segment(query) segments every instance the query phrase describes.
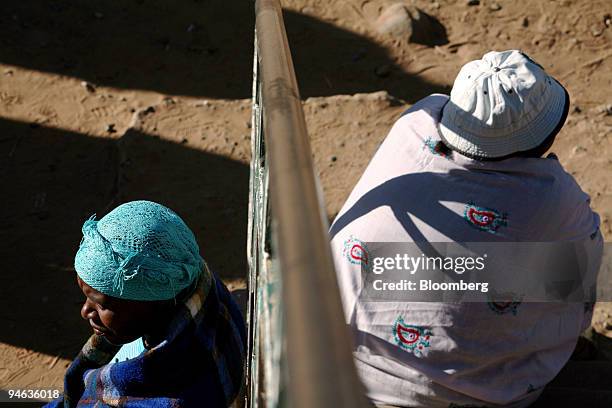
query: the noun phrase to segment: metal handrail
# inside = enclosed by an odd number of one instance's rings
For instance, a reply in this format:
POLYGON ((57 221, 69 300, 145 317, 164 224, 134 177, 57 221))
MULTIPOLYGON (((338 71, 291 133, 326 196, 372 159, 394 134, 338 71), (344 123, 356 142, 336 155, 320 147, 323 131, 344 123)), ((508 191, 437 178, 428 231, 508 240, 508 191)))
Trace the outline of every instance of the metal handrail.
POLYGON ((280 384, 275 391, 277 399, 268 404, 256 395, 250 395, 250 405, 305 407, 311 408, 338 407, 355 408, 369 406, 354 367, 351 343, 343 312, 329 244, 328 226, 324 213, 318 180, 315 174, 300 97, 282 16, 279 0, 256 0, 256 49, 254 99, 254 135, 259 131, 265 136, 260 139, 253 138, 253 160, 251 168, 251 214, 249 244, 251 276, 250 289, 249 319, 251 324, 250 393, 271 392, 272 383, 260 380, 272 374, 280 384), (278 298, 261 286, 271 284, 283 293, 278 298), (269 191, 270 229, 267 222, 267 195, 269 191), (270 328, 282 331, 281 337, 275 338, 270 328), (267 271, 263 276, 254 276, 259 267, 267 271), (282 373, 269 373, 271 364, 282 373), (267 237, 271 237, 271 248, 265 249, 267 237), (265 315, 267 305, 272 305, 271 314, 265 315), (272 354, 266 362, 265 350, 272 354), (280 317, 279 321, 265 321, 280 317), (262 123, 256 123, 258 115, 262 123))

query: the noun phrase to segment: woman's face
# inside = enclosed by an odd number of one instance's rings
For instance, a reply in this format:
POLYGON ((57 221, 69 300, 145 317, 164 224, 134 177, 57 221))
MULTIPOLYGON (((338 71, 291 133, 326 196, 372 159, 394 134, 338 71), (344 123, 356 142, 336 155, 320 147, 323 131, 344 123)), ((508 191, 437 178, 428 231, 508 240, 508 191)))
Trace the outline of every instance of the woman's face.
POLYGON ((104 337, 113 344, 125 344, 150 333, 165 320, 162 316, 167 317, 168 313, 169 302, 145 301, 126 300, 108 296, 94 289, 77 277, 77 283, 86 297, 85 301, 81 309, 81 316, 87 320, 95 333, 104 337))

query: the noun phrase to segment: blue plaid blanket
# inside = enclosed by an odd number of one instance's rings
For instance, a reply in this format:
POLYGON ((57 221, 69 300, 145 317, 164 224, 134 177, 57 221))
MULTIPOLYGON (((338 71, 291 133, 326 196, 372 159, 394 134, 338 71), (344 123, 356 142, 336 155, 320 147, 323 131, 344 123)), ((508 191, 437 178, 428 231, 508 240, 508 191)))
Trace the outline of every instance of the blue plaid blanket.
POLYGON ((152 349, 131 360, 115 363, 109 363, 120 347, 111 344, 101 336, 93 335, 69 367, 65 376, 63 397, 50 403, 45 407, 96 407, 103 406, 138 407, 227 407, 237 396, 243 383, 246 337, 244 322, 242 315, 227 289, 220 280, 211 274, 209 279, 202 279, 193 295, 181 306, 171 323, 164 341, 152 349))

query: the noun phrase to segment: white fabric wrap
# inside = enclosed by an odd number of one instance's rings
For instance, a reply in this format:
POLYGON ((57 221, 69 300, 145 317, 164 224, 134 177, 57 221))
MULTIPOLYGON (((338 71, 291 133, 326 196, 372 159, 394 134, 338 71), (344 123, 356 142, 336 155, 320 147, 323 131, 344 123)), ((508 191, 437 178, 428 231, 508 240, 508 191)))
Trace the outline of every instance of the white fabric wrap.
POLYGON ((494 241, 519 242, 573 240, 590 240, 591 263, 596 271, 601 261, 602 236, 598 231, 599 217, 590 209, 589 198, 556 159, 515 158, 494 162, 475 161, 453 152, 451 159, 433 154, 424 142, 439 139, 437 127, 441 110, 448 99, 446 95, 432 95, 417 103, 396 122, 351 193, 331 228, 333 254, 347 322, 352 330, 356 364, 369 396, 376 403, 397 406, 447 407, 451 404, 482 406, 525 407, 534 401, 569 359, 579 335, 590 323, 591 316, 582 303, 523 303, 516 313, 496 314, 484 303, 457 303, 357 302, 360 285, 360 265, 348 261, 344 251, 344 243, 352 237, 366 242, 412 242, 416 233, 431 242, 481 242, 494 241), (420 357, 397 346, 393 337, 393 326, 398 316, 403 316, 404 323, 424 327, 432 332, 430 343, 420 357), (465 206, 469 201, 507 214, 507 226, 500 227, 495 234, 472 227, 464 218, 465 206), (363 211, 356 217, 346 215, 360 199, 363 211), (364 202, 363 197, 379 188, 380 192, 364 202), (406 229, 407 223, 414 227, 409 234, 406 229))

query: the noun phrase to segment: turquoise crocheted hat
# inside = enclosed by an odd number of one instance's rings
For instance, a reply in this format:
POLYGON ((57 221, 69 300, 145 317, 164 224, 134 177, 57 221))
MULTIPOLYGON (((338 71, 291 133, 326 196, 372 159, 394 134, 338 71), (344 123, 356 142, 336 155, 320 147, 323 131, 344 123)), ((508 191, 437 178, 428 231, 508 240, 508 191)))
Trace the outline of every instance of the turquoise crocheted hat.
POLYGON ((166 300, 175 298, 183 290, 198 280, 204 268, 204 262, 199 253, 199 248, 192 232, 178 215, 163 205, 148 201, 132 201, 119 206, 98 221, 95 220, 95 215, 85 222, 82 229, 83 238, 75 258, 75 268, 78 275, 85 283, 103 294, 117 298, 144 301, 166 300))

